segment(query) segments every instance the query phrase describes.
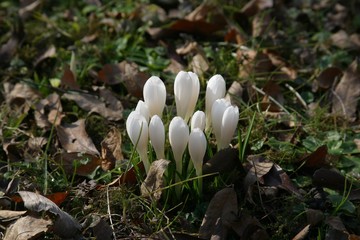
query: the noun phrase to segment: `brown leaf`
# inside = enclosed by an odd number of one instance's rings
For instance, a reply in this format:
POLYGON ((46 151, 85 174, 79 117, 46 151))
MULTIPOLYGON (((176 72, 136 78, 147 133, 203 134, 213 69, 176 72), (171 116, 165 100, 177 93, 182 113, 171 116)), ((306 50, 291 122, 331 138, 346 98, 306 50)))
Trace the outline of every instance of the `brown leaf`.
POLYGON ((337 32, 332 34, 330 38, 330 39, 333 45, 342 49, 352 49, 359 48, 351 41, 350 37, 345 30, 340 30, 337 32))
POLYGON ((97 168, 101 166, 102 168, 103 161, 102 159, 95 155, 77 152, 74 152, 70 153, 59 153, 55 154, 54 159, 54 160, 64 171, 68 176, 72 176, 75 173, 80 176, 90 176, 97 168))
POLYGON ((244 91, 244 89, 241 84, 237 81, 233 81, 233 82, 229 88, 225 97, 226 99, 230 101, 232 105, 235 105, 240 106, 244 91))
POLYGON ((60 97, 57 93, 53 93, 49 95, 44 99, 40 100, 35 106, 35 119, 38 127, 41 128, 50 129, 53 124, 56 126, 60 125, 62 118, 65 116, 62 112, 62 106, 61 104, 60 97))
POLYGON ((190 67, 191 67, 193 72, 197 74, 199 76, 203 76, 203 75, 209 68, 209 63, 205 56, 199 53, 197 53, 192 59, 190 63, 190 67))
POLYGON ((119 161, 123 160, 123 156, 121 147, 122 143, 121 133, 117 128, 113 127, 114 128, 111 128, 107 135, 103 140, 101 143, 101 157, 108 162, 109 166, 107 168, 109 169, 104 169, 106 167, 103 167, 103 171, 104 170, 109 170, 115 167, 116 160, 117 161, 119 161))
POLYGON ((355 59, 344 73, 342 77, 333 94, 332 101, 332 113, 342 115, 350 120, 354 120, 357 107, 358 100, 360 96, 360 74, 358 64, 359 59, 355 59))
POLYGON ((313 209, 306 209, 306 211, 307 223, 312 226, 315 226, 321 223, 324 219, 324 214, 321 210, 313 209))
POLYGON ((92 229, 93 234, 96 239, 108 240, 112 240, 113 229, 111 228, 107 222, 98 215, 94 214, 89 214, 91 215, 87 217, 86 222, 90 224, 89 225, 88 228, 92 229))
POLYGON ((75 90, 79 90, 80 88, 76 81, 76 77, 75 73, 71 70, 69 65, 66 65, 64 68, 63 77, 62 75, 61 81, 62 85, 63 85, 69 88, 70 89, 75 90))
MULTIPOLYGON (((92 94, 82 93, 68 92, 70 93, 66 93, 61 97, 68 100, 75 101, 79 107, 86 111, 88 111, 90 115, 93 112, 100 114, 102 116, 107 119, 117 121, 122 119, 122 114, 123 110, 122 105, 121 103, 116 103, 112 102, 112 105, 107 106, 107 104, 106 99, 100 99, 92 94), (113 109, 114 106, 116 106, 120 109, 113 109)), ((113 101, 113 97, 107 96, 112 99, 110 100, 113 101)))
POLYGON ((21 1, 21 6, 18 12, 21 19, 25 20, 40 6, 42 2, 40 0, 36 0, 34 1, 21 1))
POLYGON ((217 237, 220 239, 226 239, 226 237, 228 230, 236 219, 238 208, 237 197, 236 193, 233 188, 225 188, 216 193, 214 197, 211 200, 208 207, 199 230, 199 237, 208 239, 217 237))
POLYGON ((313 179, 313 181, 314 185, 322 187, 324 187, 343 192, 345 186, 349 187, 350 183, 348 181, 348 184, 345 183, 346 179, 345 178, 341 173, 334 169, 331 169, 321 168, 314 172, 312 179, 313 179))
POLYGON ((1 222, 7 221, 11 221, 19 218, 24 215, 27 211, 18 211, 4 210, 0 210, 0 218, 1 222))
POLYGON ((49 231, 52 223, 51 220, 47 220, 31 216, 26 216, 19 219, 13 224, 9 227, 7 229, 4 237, 3 240, 20 240, 39 239, 44 233, 49 231))
POLYGON ((307 237, 308 234, 310 229, 310 225, 308 225, 304 227, 292 240, 301 240, 307 237))
POLYGON ((56 49, 54 45, 51 45, 51 46, 41 52, 40 54, 36 59, 33 64, 34 68, 35 67, 41 62, 47 58, 49 58, 54 57, 56 53, 56 49))
POLYGON ((326 145, 323 145, 316 149, 314 152, 307 156, 302 159, 301 162, 305 162, 304 166, 310 168, 315 168, 315 169, 329 165, 329 164, 327 161, 328 150, 326 145))
POLYGON ((85 119, 80 119, 73 123, 69 124, 65 124, 61 126, 56 127, 58 137, 62 147, 68 152, 81 152, 96 155, 100 155, 93 142, 86 132, 85 125, 85 119))
POLYGON ((150 76, 149 74, 139 71, 139 67, 136 63, 127 61, 123 61, 117 64, 108 64, 104 66, 102 70, 99 71, 98 75, 100 80, 107 84, 112 85, 123 83, 130 94, 141 99, 142 95, 142 90, 144 85, 146 81, 150 76))
POLYGON ((265 240, 269 239, 269 237, 267 233, 258 220, 258 219, 252 216, 242 213, 239 219, 235 221, 233 221, 231 225, 232 229, 236 232, 240 239, 248 239, 265 240))
POLYGON ((122 104, 120 100, 115 96, 114 92, 104 87, 93 87, 94 90, 99 92, 99 96, 101 100, 105 102, 106 105, 109 110, 113 110, 116 115, 115 117, 109 117, 106 119, 113 120, 121 120, 123 116, 123 114, 122 114, 124 109, 122 104))
POLYGON ((50 212, 58 216, 54 223, 53 228, 54 233, 63 238, 72 238, 80 236, 81 225, 72 217, 67 213, 63 211, 53 202, 47 198, 43 196, 36 193, 25 191, 18 191, 19 195, 20 195, 24 202, 24 206, 28 209, 32 211, 39 212, 50 212))
POLYGON ((234 169, 239 162, 238 155, 238 150, 234 148, 227 148, 219 151, 215 153, 215 155, 203 165, 203 174, 218 173, 216 172, 222 173, 226 173, 234 169))
POLYGON ((248 17, 254 16, 254 15, 267 8, 270 8, 274 6, 273 0, 250 0, 240 11, 248 17))
POLYGON ((333 86, 334 82, 338 79, 343 75, 343 73, 341 69, 336 67, 328 67, 322 71, 316 79, 317 86, 323 89, 327 89, 333 86))
POLYGON ((5 81, 4 85, 5 99, 8 105, 14 108, 16 107, 17 108, 21 109, 23 113, 25 113, 29 111, 31 106, 33 105, 35 101, 41 97, 40 93, 36 90, 28 85, 29 84, 22 83, 18 83, 14 85, 11 84, 5 81))
POLYGON ((161 193, 163 192, 159 190, 164 187, 164 180, 163 176, 165 172, 170 161, 164 159, 160 159, 155 161, 151 163, 149 171, 148 171, 146 179, 144 181, 141 186, 141 195, 144 196, 150 196, 156 201, 158 201, 161 197, 161 193))

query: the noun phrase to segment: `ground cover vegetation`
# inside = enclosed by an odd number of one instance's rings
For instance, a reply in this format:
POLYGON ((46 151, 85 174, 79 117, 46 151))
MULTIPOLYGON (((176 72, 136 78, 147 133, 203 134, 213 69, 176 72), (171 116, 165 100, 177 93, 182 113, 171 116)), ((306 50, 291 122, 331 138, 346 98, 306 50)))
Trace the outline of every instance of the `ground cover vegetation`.
POLYGON ((359 57, 360 49, 360 3, 354 0, 346 1, 324 0, 310 1, 272 0, 230 1, 164 0, 118 1, 104 0, 58 1, 32 0, 10 1, 0 1, 0 59, 1 95, 0 116, 0 235, 2 239, 307 239, 360 239, 360 134, 359 119, 360 75, 359 57))

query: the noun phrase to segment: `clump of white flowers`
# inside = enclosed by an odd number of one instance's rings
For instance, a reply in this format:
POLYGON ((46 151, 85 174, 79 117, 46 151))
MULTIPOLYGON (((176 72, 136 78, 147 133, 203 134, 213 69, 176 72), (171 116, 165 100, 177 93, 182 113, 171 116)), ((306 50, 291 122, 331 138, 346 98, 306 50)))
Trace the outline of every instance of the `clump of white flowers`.
MULTIPOLYGON (((195 73, 191 72, 180 71, 177 75, 174 82, 174 94, 177 114, 172 119, 169 125, 168 134, 168 138, 172 151, 176 167, 176 182, 183 173, 183 169, 190 171, 194 169, 197 176, 201 176, 203 161, 207 147, 207 140, 204 131, 208 133, 212 128, 212 132, 215 136, 218 150, 220 150, 228 147, 234 135, 239 117, 239 111, 237 106, 233 106, 225 97, 226 87, 224 78, 218 74, 211 77, 207 84, 205 99, 205 112, 200 110, 195 111, 197 101, 199 96, 200 88, 200 82, 198 77, 195 73), (183 166, 183 156, 187 147, 192 163, 187 166, 183 166)), ((165 129, 162 117, 166 100, 166 89, 162 80, 158 77, 152 76, 146 82, 143 89, 143 93, 144 101, 139 100, 135 110, 128 116, 126 123, 126 128, 130 139, 134 145, 145 167, 147 173, 150 166, 148 155, 148 145, 149 139, 158 160, 165 158, 165 129)))

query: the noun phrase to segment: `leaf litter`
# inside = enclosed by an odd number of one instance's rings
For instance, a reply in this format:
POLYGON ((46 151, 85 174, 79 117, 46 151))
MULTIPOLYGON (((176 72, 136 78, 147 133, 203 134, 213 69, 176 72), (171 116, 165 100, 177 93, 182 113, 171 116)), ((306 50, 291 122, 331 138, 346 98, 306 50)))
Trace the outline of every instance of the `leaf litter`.
MULTIPOLYGON (((198 5, 185 2, 180 4, 154 2, 153 4, 142 3, 135 6, 106 5, 101 1, 87 1, 61 14, 39 1, 22 1, 17 12, 10 12, 14 7, 4 8, 9 1, 0 6, 1 40, 0 61, 3 84, 2 97, 4 108, 1 112, 2 175, 1 180, 1 208, 10 208, 11 203, 22 204, 31 211, 22 211, 21 207, 9 212, 0 211, 3 239, 41 239, 44 235, 53 234, 63 237, 72 237, 80 233, 81 227, 85 236, 110 239, 117 237, 144 237, 165 235, 187 239, 225 239, 230 238, 251 239, 340 239, 357 239, 360 234, 355 212, 358 208, 359 195, 358 122, 358 66, 359 34, 356 27, 350 26, 356 7, 329 1, 300 5, 296 3, 252 0, 247 3, 229 7, 218 6, 207 2, 198 5), (250 110, 257 112, 255 127, 250 136, 249 146, 245 146, 247 161, 241 163, 239 157, 241 143, 219 152, 209 147, 202 172, 213 176, 204 178, 205 193, 197 199, 185 200, 181 210, 178 205, 169 210, 164 182, 172 163, 165 160, 153 161, 151 174, 142 179, 143 163, 134 164, 122 123, 136 100, 141 99, 144 83, 153 74, 165 79, 166 88, 173 87, 169 75, 187 68, 197 73, 203 84, 214 72, 223 74, 227 81, 227 97, 243 111, 239 121, 239 134, 245 133, 248 126, 247 115, 250 110), (49 173, 51 192, 44 197, 36 192, 20 191, 22 200, 13 195, 16 190, 42 190, 38 177, 45 173, 49 173), (162 208, 161 215, 172 216, 175 221, 155 224, 153 219, 162 219, 150 214, 157 211, 162 208), (324 136, 332 125, 341 136, 335 141, 324 136), (153 200, 152 206, 134 201, 134 193, 153 200), (66 65, 68 56, 76 52, 77 64, 66 65), (170 60, 168 65, 156 65, 164 56, 170 60), (105 118, 105 127, 90 121, 105 118), (60 86, 52 84, 51 79, 60 79, 60 86), (98 198, 105 190, 110 196, 98 198), (7 20, 12 16, 18 14, 18 20, 7 20), (319 137, 310 142, 307 136, 319 137), (314 16, 313 11, 324 13, 314 16)), ((168 99, 167 113, 171 114, 171 99, 168 99)), ((187 190, 191 181, 183 186, 187 190)), ((213 146, 211 137, 208 143, 213 146)))

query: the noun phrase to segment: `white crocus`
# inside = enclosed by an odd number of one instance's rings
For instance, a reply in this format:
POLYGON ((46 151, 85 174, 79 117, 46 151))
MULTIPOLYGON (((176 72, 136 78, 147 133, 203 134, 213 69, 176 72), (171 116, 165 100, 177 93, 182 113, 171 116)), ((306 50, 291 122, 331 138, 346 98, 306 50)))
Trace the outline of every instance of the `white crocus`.
POLYGON ((222 149, 228 147, 234 135, 237 125, 239 117, 239 111, 237 106, 229 106, 225 111, 222 118, 221 129, 221 138, 219 143, 218 144, 219 148, 222 149))
POLYGON ((195 73, 191 72, 180 71, 177 75, 174 82, 174 91, 177 113, 177 115, 183 118, 187 122, 193 113, 195 108, 199 93, 200 89, 200 82, 198 77, 195 73))
POLYGON ((191 119, 191 124, 190 122, 191 127, 191 131, 192 130, 196 128, 200 128, 203 132, 205 128, 206 119, 205 121, 205 113, 202 111, 196 111, 193 115, 191 119))
POLYGON ((151 119, 149 125, 149 137, 152 145, 155 151, 158 160, 159 159, 164 159, 165 136, 165 129, 163 123, 161 119, 158 115, 154 115, 151 119))
POLYGON ((144 101, 140 100, 139 100, 135 109, 135 111, 139 113, 144 116, 147 121, 148 123, 149 121, 149 116, 150 116, 148 108, 145 103, 144 101))
POLYGON ((138 112, 134 111, 132 111, 129 115, 126 121, 126 129, 129 137, 134 146, 136 146, 136 149, 140 157, 140 158, 143 162, 146 172, 148 172, 150 165, 147 154, 148 146, 148 126, 145 117, 138 112))
POLYGON ((181 117, 177 116, 171 120, 169 127, 169 140, 172 150, 176 164, 176 169, 177 171, 181 176, 182 172, 182 157, 187 145, 189 136, 189 129, 186 123, 181 117))
POLYGON ((196 172, 196 175, 199 176, 202 174, 202 170, 203 160, 206 151, 207 143, 205 135, 201 129, 197 128, 196 128, 191 131, 189 138, 188 147, 188 148, 191 159, 196 172))
POLYGON ((214 101, 212 108, 211 114, 212 124, 213 128, 212 129, 218 144, 218 147, 221 137, 221 133, 222 121, 223 115, 226 109, 231 106, 230 102, 225 99, 226 98, 222 98, 214 101))
POLYGON ((157 115, 160 117, 162 117, 163 110, 165 106, 166 98, 166 90, 165 85, 162 80, 158 77, 156 76, 151 76, 146 82, 143 89, 143 93, 144 101, 148 108, 150 116, 151 118, 153 115, 157 115))
POLYGON ((213 103, 218 99, 224 98, 226 91, 226 84, 224 78, 220 75, 219 74, 212 76, 209 80, 206 89, 205 103, 206 123, 206 130, 209 130, 211 126, 211 112, 213 103))

